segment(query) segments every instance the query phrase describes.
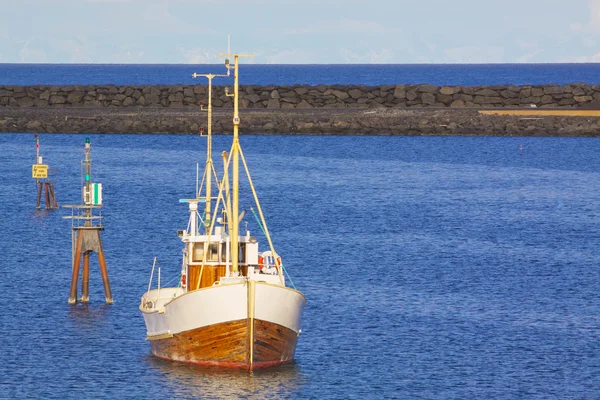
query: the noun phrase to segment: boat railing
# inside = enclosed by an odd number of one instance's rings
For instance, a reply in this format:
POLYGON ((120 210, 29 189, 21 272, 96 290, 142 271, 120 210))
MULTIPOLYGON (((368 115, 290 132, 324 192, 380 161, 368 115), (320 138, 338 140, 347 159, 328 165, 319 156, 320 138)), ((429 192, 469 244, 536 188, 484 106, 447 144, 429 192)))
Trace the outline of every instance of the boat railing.
POLYGON ((165 304, 169 302, 174 298, 184 293, 182 287, 171 287, 169 288, 163 288, 151 290, 146 293, 142 298, 141 304, 141 308, 147 311, 159 310, 164 307, 165 304))

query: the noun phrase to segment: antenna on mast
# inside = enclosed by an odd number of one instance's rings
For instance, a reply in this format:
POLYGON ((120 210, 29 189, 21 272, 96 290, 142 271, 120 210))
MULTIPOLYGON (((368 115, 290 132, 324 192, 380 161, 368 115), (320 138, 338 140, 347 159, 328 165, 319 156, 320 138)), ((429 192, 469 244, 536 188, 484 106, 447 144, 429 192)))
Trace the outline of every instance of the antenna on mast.
MULTIPOLYGON (((229 69, 227 69, 227 74, 203 74, 193 73, 192 78, 205 77, 208 79, 208 105, 206 110, 207 112, 207 151, 206 164, 203 177, 203 183, 205 183, 205 200, 205 217, 206 215, 205 223, 207 227, 210 225, 211 206, 212 194, 212 172, 214 168, 212 161, 212 79, 216 77, 225 77, 229 76, 229 69)), ((199 176, 198 165, 197 163, 196 182, 196 193, 195 198, 199 200, 200 196, 198 182, 199 176)), ((204 111, 204 103, 200 102, 200 110, 204 111)), ((204 131, 203 128, 200 128, 200 135, 202 136, 204 131)))
MULTIPOLYGON (((230 47, 230 33, 228 33, 228 45, 227 54, 231 54, 230 47)), ((229 78, 230 74, 230 70, 231 69, 227 68, 227 75, 229 78)))

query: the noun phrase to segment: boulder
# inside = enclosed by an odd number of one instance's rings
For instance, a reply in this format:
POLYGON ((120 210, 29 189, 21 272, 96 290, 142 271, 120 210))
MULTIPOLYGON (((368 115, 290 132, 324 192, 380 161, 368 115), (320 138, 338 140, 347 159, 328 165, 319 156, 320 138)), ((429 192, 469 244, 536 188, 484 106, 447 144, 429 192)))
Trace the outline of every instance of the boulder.
MULTIPOLYGON (((338 90, 330 90, 329 92, 335 96, 339 99, 343 100, 349 97, 349 94, 345 92, 338 90)), ((327 94, 327 92, 324 93, 327 94)))
POLYGON ((259 95, 255 94, 250 94, 252 95, 247 95, 246 98, 247 99, 251 102, 254 103, 258 102, 261 99, 259 95))
POLYGON ((434 94, 429 92, 423 92, 421 96, 423 103, 423 104, 432 105, 436 103, 436 99, 434 94))
POLYGON ((301 88, 296 88, 293 90, 297 93, 296 94, 300 95, 300 96, 308 93, 309 89, 308 89, 304 87, 299 87, 301 88))
POLYGON ((453 95, 459 92, 460 91, 460 87, 453 87, 445 86, 440 89, 440 94, 445 95, 453 95))
POLYGON ((582 103, 589 102, 593 100, 593 98, 592 96, 582 95, 576 95, 575 94, 574 99, 577 103, 582 103))
POLYGON ((545 93, 543 89, 539 88, 532 88, 532 90, 531 92, 533 97, 540 97, 544 95, 545 93))
POLYGON ((511 90, 501 90, 500 93, 501 97, 506 98, 516 98, 519 96, 518 93, 511 90))
POLYGON ((488 97, 498 97, 498 93, 494 90, 488 88, 484 88, 475 92, 475 95, 479 96, 488 97))
POLYGON ((477 104, 483 105, 490 104, 497 104, 502 103, 502 98, 500 97, 493 97, 479 96, 475 96, 473 100, 474 103, 477 104))
POLYGON ((362 91, 358 89, 351 89, 348 93, 351 98, 356 100, 366 95, 365 94, 363 91, 362 91))
POLYGON ((75 104, 80 103, 85 94, 83 91, 76 91, 69 93, 69 95, 67 97, 67 102, 73 104, 75 104))
POLYGON ((465 103, 468 101, 472 102, 473 101, 473 97, 472 95, 459 93, 459 94, 452 95, 455 100, 461 100, 465 102, 465 103))
POLYGON ((42 124, 41 122, 36 120, 34 120, 27 122, 26 127, 26 129, 29 131, 35 131, 39 130, 42 126, 42 124))
POLYGON ((545 86, 543 89, 545 94, 552 94, 550 95, 557 94, 561 94, 565 92, 565 88, 560 86, 545 86))
POLYGON ((526 98, 531 97, 531 88, 523 88, 519 93, 519 97, 522 98, 526 98))
POLYGON ((460 100, 454 100, 450 105, 450 107, 455 108, 462 108, 466 107, 465 103, 464 101, 459 99, 460 100))
POLYGON ((421 85, 417 87, 417 92, 425 93, 429 93, 434 94, 438 93, 440 88, 438 86, 428 85, 421 85))
POLYGON ((18 103, 19 107, 32 107, 34 104, 34 100, 28 97, 24 97, 19 99, 18 98, 18 103))
POLYGON ((278 99, 269 99, 268 103, 267 104, 267 109, 277 109, 282 108, 278 99))
POLYGON ((58 95, 51 95, 48 101, 50 105, 59 104, 65 104, 66 100, 65 97, 58 95))
POLYGON ((405 85, 397 85, 395 88, 394 93, 394 97, 400 99, 405 99, 406 97, 405 85))
POLYGON ((437 95, 436 98, 439 103, 443 103, 445 105, 451 104, 453 100, 453 96, 452 95, 448 95, 442 94, 441 93, 437 95))
POLYGON ((306 101, 304 100, 303 100, 298 104, 297 103, 296 108, 313 108, 313 106, 306 101))
MULTIPOLYGON (((178 102, 183 102, 184 96, 182 92, 175 92, 175 93, 168 96, 168 101, 172 103, 175 102, 180 103, 178 102)), ((123 99, 119 99, 117 100, 121 100, 123 99)))

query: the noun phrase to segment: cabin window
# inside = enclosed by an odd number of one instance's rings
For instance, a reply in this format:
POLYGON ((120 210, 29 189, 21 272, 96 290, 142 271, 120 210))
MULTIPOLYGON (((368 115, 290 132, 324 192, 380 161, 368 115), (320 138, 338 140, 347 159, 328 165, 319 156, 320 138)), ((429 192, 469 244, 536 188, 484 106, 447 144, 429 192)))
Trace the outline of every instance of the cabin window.
POLYGON ((217 243, 213 243, 208 246, 208 254, 207 261, 218 261, 218 245, 217 243))
POLYGON ((195 244, 193 254, 193 261, 196 262, 201 262, 203 261, 204 253, 204 244, 202 243, 198 243, 200 244, 195 244))
POLYGON ((245 243, 241 243, 239 246, 239 254, 238 252, 239 263, 241 263, 245 264, 246 262, 246 247, 245 243))

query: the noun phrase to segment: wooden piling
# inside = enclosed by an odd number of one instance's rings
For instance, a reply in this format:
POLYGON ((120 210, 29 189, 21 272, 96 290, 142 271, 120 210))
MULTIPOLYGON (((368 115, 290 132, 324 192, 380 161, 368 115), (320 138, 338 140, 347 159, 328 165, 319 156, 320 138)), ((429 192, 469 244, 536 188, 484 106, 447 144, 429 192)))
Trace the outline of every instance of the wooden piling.
POLYGON ((81 303, 89 303, 89 271, 90 255, 90 251, 86 251, 83 256, 83 260, 82 283, 82 292, 81 303))

